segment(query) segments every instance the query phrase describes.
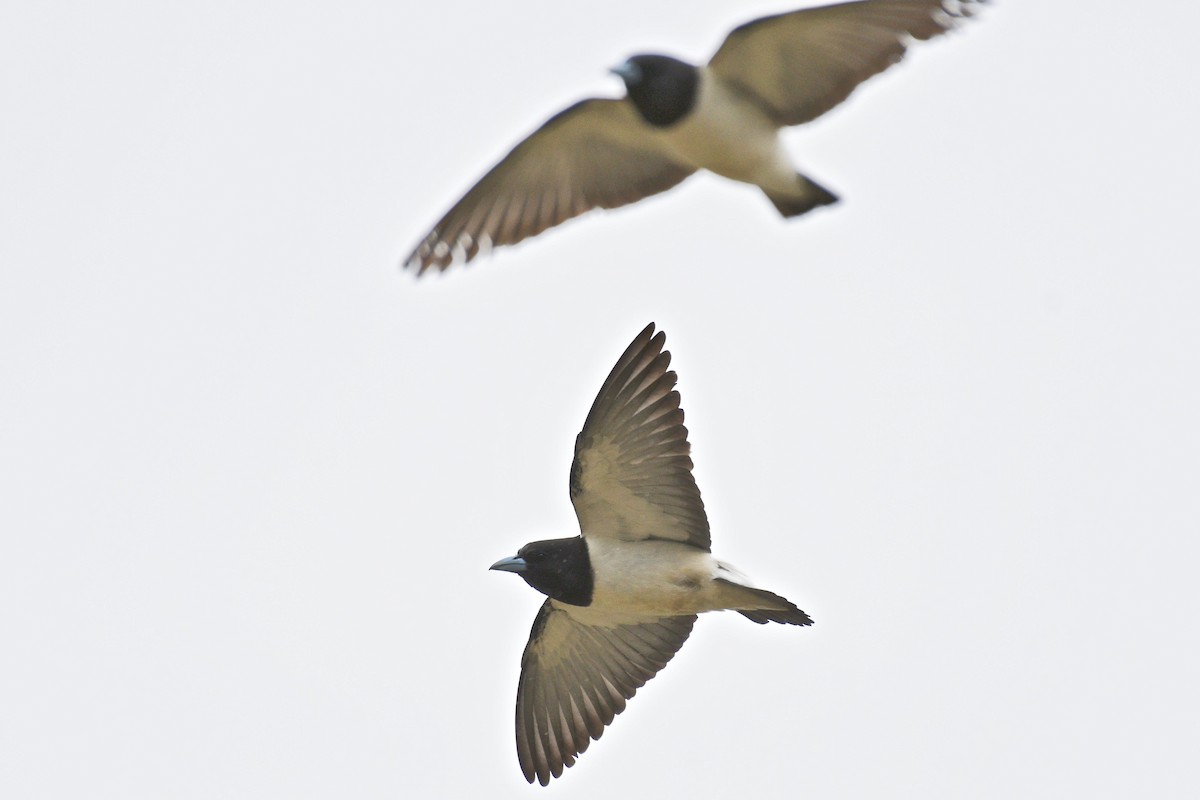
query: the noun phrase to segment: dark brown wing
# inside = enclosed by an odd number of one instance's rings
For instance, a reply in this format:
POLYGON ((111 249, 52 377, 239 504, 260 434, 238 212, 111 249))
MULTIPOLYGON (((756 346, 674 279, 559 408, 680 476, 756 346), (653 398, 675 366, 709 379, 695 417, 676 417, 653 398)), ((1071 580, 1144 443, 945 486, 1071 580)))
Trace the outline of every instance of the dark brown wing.
POLYGON ((845 100, 857 85, 902 59, 909 39, 926 40, 947 31, 958 17, 970 15, 976 4, 969 0, 864 0, 801 10, 755 20, 733 29, 708 64, 715 75, 759 99, 781 125, 797 125, 814 119, 845 100))
POLYGON ((669 189, 695 171, 672 160, 656 145, 656 139, 628 101, 613 99, 592 99, 582 101, 556 115, 514 148, 452 207, 406 259, 404 266, 417 269, 419 274, 432 267, 443 270, 455 263, 465 263, 492 247, 514 244, 594 208, 614 208, 669 189))
POLYGON ((689 615, 622 624, 596 624, 576 619, 577 608, 569 611, 552 600, 545 601, 536 619, 523 658, 516 707, 516 740, 520 765, 527 780, 547 785, 552 777, 559 777, 622 710, 638 688, 660 671, 688 638, 697 616, 689 615))
POLYGON ((660 539, 684 543, 708 551, 711 543, 708 520, 692 471, 689 445, 679 393, 675 390, 676 374, 668 369, 671 354, 663 350, 665 333, 655 335, 653 322, 638 335, 616 364, 603 385, 578 436, 570 480, 570 494, 584 537, 609 537, 625 541, 660 539))

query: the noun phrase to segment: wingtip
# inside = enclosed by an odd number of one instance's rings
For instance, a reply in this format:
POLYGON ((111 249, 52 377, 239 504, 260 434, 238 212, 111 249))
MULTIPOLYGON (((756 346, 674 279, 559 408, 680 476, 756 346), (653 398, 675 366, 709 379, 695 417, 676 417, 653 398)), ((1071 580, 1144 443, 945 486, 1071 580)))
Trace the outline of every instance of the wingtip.
POLYGON ((632 361, 645 357, 653 359, 661 354, 666 356, 668 365, 670 361, 670 354, 665 348, 666 334, 664 330, 656 328, 656 323, 650 321, 633 340, 622 355, 613 371, 615 373, 619 367, 632 361))
POLYGON ((412 274, 414 280, 418 279, 423 276, 429 265, 422 262, 417 256, 415 251, 404 259, 399 262, 398 267, 400 271, 412 274))
POLYGON ((943 27, 948 31, 956 26, 959 21, 971 18, 978 14, 981 6, 987 4, 991 0, 942 0, 939 4, 939 10, 945 18, 943 27))
POLYGON ((475 237, 467 233, 460 233, 452 243, 443 237, 440 228, 434 228, 401 264, 403 270, 415 269, 418 279, 432 268, 442 274, 451 267, 459 265, 466 266, 478 257, 490 255, 496 245, 486 233, 475 237))

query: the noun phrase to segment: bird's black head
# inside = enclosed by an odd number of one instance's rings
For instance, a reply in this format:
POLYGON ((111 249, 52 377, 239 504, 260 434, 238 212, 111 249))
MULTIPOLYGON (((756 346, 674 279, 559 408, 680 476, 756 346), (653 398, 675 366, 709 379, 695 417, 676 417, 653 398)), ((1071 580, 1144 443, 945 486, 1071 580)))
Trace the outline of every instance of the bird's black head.
POLYGON ((669 56, 644 54, 634 56, 611 70, 624 81, 630 99, 641 115, 649 124, 659 127, 667 127, 681 120, 694 106, 699 82, 699 73, 696 67, 669 56))
POLYGON ((593 590, 593 576, 586 543, 581 536, 566 539, 546 540, 529 543, 520 549, 516 557, 503 559, 492 565, 491 569, 517 573, 532 587, 552 598, 571 605, 586 606, 591 603, 593 590))

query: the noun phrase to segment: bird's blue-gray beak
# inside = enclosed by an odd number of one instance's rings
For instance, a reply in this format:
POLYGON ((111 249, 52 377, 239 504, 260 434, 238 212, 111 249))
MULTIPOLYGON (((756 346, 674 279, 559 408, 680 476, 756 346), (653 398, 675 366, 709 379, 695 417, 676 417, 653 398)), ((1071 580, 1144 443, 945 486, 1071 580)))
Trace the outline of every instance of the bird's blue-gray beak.
POLYGON ((522 557, 515 556, 502 559, 491 565, 490 570, 506 571, 510 572, 519 573, 526 571, 527 565, 526 561, 522 557))
POLYGON ((609 72, 618 76, 628 85, 637 84, 643 79, 643 71, 638 65, 630 61, 626 61, 609 69, 609 72))

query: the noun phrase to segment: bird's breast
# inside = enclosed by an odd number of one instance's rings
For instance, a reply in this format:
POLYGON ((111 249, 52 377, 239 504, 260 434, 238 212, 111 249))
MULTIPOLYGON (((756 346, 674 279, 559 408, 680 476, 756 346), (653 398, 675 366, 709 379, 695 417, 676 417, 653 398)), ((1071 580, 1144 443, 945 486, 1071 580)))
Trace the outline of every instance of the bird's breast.
POLYGON ((713 579, 717 569, 716 561, 707 552, 676 542, 649 540, 628 542, 604 539, 587 540, 594 577, 594 587, 591 608, 596 610, 663 616, 697 613, 715 608, 713 595, 713 579))
POLYGON ((658 133, 669 147, 691 164, 731 179, 751 183, 769 188, 775 186, 791 191, 794 187, 796 172, 779 138, 777 127, 752 100, 715 78, 705 69, 701 69, 697 102, 692 112, 677 124, 658 133))

